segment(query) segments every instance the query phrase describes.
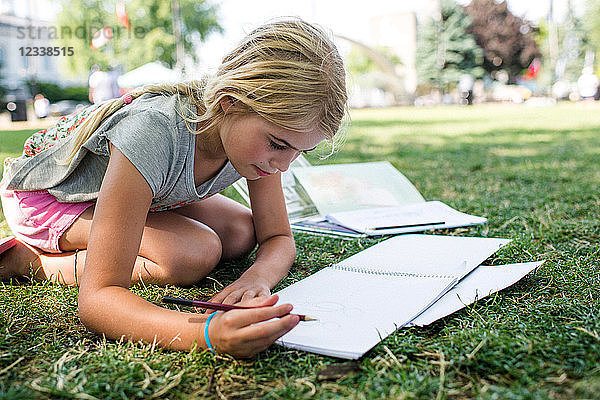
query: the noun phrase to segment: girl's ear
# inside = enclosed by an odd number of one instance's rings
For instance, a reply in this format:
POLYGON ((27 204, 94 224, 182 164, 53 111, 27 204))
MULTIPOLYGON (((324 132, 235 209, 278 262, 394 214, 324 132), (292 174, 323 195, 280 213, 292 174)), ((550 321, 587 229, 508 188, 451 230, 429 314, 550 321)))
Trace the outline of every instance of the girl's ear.
POLYGON ((225 114, 226 113, 227 113, 230 107, 233 105, 234 101, 231 97, 232 96, 224 96, 224 97, 220 99, 220 105, 225 114))

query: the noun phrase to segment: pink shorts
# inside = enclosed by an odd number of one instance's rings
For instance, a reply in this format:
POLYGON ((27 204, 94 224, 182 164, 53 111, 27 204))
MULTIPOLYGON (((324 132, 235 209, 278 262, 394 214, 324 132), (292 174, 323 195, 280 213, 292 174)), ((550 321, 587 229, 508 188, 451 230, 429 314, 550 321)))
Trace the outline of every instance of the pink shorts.
POLYGON ((60 252, 59 239, 62 235, 86 209, 96 203, 92 202, 72 203, 63 203, 59 202, 45 190, 35 191, 14 191, 1 188, 0 193, 4 216, 11 230, 18 239, 28 244, 47 252, 55 253, 60 252))

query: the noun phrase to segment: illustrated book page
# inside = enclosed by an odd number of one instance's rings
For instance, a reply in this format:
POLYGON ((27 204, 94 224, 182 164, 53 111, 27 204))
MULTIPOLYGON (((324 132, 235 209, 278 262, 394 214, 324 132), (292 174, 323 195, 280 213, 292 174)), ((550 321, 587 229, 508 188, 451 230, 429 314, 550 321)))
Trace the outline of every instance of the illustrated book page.
POLYGON ((336 212, 378 207, 398 206, 426 201, 411 182, 388 162, 369 162, 368 163, 338 164, 294 168, 293 173, 307 193, 321 215, 326 215, 336 212))

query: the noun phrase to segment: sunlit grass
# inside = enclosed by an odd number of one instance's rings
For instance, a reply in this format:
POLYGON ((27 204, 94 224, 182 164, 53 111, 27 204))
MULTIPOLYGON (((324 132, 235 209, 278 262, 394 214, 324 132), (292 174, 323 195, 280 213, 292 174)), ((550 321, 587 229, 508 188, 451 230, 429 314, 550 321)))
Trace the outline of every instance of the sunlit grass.
MULTIPOLYGON (((486 226, 455 230, 453 234, 510 238, 514 241, 486 262, 497 264, 547 259, 543 267, 513 286, 429 326, 401 330, 379 344, 345 374, 334 380, 321 380, 321 369, 345 363, 336 359, 275 347, 250 360, 237 360, 205 353, 174 353, 147 345, 107 341, 85 330, 76 315, 76 290, 43 283, 0 286, 0 398, 60 397, 137 398, 160 397, 268 398, 335 397, 368 398, 596 398, 600 388, 600 299, 600 105, 578 103, 545 108, 492 104, 470 107, 400 108, 352 111, 353 124, 343 150, 326 160, 310 159, 313 164, 388 160, 410 179, 427 199, 438 199, 465 212, 488 217, 486 226)), ((373 243, 370 239, 352 242, 297 234, 298 257, 288 277, 278 287, 284 287, 373 243)), ((253 262, 251 258, 224 265, 193 288, 134 287, 136 293, 155 303, 165 294, 207 298, 235 278, 253 262)), ((0 157, 19 155, 21 144, 29 132, 0 132, 0 157)), ((6 224, 0 216, 0 233, 9 233, 6 224)))

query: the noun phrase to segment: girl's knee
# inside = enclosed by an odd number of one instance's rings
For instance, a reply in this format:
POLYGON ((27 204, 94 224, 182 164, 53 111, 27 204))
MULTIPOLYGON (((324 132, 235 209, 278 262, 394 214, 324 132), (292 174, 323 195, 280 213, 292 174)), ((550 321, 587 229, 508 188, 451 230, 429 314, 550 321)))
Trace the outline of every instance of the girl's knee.
POLYGON ((191 285, 199 281, 208 275, 220 261, 222 254, 222 246, 219 237, 213 232, 204 231, 207 232, 190 239, 185 242, 183 247, 172 253, 168 260, 162 264, 162 269, 164 270, 166 283, 181 285, 191 285))
POLYGON ((241 213, 235 218, 233 218, 228 222, 223 240, 224 240, 224 257, 231 258, 236 258, 248 255, 257 245, 255 230, 252 214, 249 209, 247 212, 241 213))

